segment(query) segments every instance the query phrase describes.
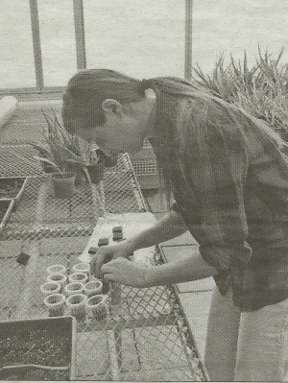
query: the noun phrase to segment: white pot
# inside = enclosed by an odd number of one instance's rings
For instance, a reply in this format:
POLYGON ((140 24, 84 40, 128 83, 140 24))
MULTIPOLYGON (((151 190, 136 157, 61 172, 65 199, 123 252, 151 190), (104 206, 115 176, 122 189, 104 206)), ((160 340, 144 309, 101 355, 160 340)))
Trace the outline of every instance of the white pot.
POLYGON ((77 317, 83 317, 86 313, 86 309, 87 297, 83 294, 76 294, 74 295, 70 295, 66 300, 66 304, 71 315, 77 317))
POLYGON ((71 282, 66 285, 64 289, 66 295, 68 296, 77 294, 81 294, 83 292, 84 288, 84 284, 80 282, 71 282))
POLYGON ((88 263, 83 262, 81 263, 75 264, 72 268, 73 273, 78 273, 78 272, 82 273, 86 273, 88 276, 90 272, 90 264, 88 263))
POLYGON ((44 303, 48 310, 50 315, 53 316, 61 316, 64 314, 65 300, 65 296, 62 294, 51 294, 44 299, 44 303))
POLYGON ((61 289, 61 284, 57 282, 46 282, 40 286, 40 289, 43 295, 46 296, 57 293, 60 293, 61 289))
POLYGON ((94 296, 92 295, 97 295, 102 293, 103 284, 100 280, 94 279, 96 280, 91 280, 91 281, 85 284, 84 289, 84 293, 89 297, 94 296))
POLYGON ((46 270, 48 274, 49 275, 53 274, 58 273, 66 274, 67 269, 66 268, 64 265, 60 264, 56 264, 49 266, 46 270))
POLYGON ((47 276, 47 281, 50 282, 56 282, 60 284, 61 286, 61 288, 63 288, 65 284, 67 279, 66 275, 65 275, 61 273, 54 273, 47 276))
POLYGON ((80 282, 84 284, 88 281, 88 275, 86 273, 80 272, 76 272, 71 274, 70 274, 68 278, 70 283, 73 282, 80 282))
POLYGON ((95 295, 91 297, 87 300, 87 311, 92 314, 93 317, 98 320, 102 320, 106 318, 108 310, 108 296, 99 294, 100 295, 95 295))

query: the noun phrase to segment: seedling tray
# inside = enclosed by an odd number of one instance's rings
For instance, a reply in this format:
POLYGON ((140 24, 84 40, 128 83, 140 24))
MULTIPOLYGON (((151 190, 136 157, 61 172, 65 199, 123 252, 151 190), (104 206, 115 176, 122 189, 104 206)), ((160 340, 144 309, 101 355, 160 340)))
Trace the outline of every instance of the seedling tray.
POLYGON ((25 186, 27 182, 27 177, 0 177, 0 200, 6 200, 13 199, 17 201, 20 199, 24 191, 25 186))
POLYGON ((11 380, 70 380, 75 377, 75 340, 76 328, 75 320, 71 317, 59 317, 53 318, 31 320, 13 321, 4 321, 0 322, 0 380, 6 379, 11 380))
POLYGON ((1 233, 11 214, 14 206, 15 201, 13 200, 0 200, 0 233, 1 233))

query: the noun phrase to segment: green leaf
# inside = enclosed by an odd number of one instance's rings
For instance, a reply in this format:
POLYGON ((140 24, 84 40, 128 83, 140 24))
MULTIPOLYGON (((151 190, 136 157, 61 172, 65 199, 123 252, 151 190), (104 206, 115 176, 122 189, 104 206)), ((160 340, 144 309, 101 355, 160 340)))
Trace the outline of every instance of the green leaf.
POLYGON ((40 161, 48 164, 55 168, 60 174, 63 174, 63 171, 52 161, 44 157, 36 156, 32 156, 36 159, 40 161))

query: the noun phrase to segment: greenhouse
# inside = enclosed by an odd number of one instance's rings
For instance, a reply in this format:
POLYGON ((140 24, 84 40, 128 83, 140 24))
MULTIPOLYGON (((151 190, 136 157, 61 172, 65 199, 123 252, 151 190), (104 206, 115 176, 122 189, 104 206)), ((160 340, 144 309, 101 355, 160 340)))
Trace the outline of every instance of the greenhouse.
POLYGON ((228 1, 166 0, 141 2, 137 0, 16 0, 2 0, 0 47, 2 51, 0 59, 0 260, 1 264, 0 333, 0 380, 180 381, 241 380, 261 381, 263 377, 285 381, 288 376, 287 315, 282 314, 288 301, 287 255, 288 189, 288 72, 285 31, 288 8, 271 1, 228 1), (281 324, 281 336, 268 334, 277 345, 266 351, 272 366, 260 357, 251 362, 240 353, 254 353, 254 335, 259 348, 269 342, 264 336, 276 312, 281 324), (221 294, 229 284, 233 298, 217 308, 214 294, 218 287, 221 294), (127 143, 107 134, 107 126, 114 132, 115 120, 127 143), (178 216, 175 226, 167 219, 170 213, 178 216), (105 127, 96 131, 94 125, 102 119, 105 127), (218 328, 212 329, 213 309, 218 328), (154 123, 163 137, 154 136, 154 123), (186 116, 192 119, 191 130, 187 127, 186 116), (127 252, 121 258, 115 249, 127 252), (187 136, 175 136, 182 129, 187 136), (109 137, 111 148, 103 140, 109 137))

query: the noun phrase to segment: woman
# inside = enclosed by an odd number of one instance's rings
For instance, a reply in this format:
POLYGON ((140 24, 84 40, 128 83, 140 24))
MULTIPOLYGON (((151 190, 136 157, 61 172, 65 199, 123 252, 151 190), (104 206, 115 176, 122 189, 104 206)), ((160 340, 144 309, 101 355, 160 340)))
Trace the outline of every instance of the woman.
POLYGON ((213 296, 209 318, 206 351, 206 364, 211 380, 262 381, 282 381, 288 377, 288 225, 288 161, 282 151, 283 142, 272 130, 240 109, 195 88, 189 82, 174 78, 158 78, 140 81, 110 70, 92 69, 77 73, 69 82, 63 100, 63 118, 66 128, 87 140, 94 140, 107 156, 125 151, 132 153, 138 151, 142 146, 144 138, 150 139, 160 167, 163 171, 167 191, 173 193, 174 202, 168 215, 151 228, 116 246, 101 248, 92 262, 97 276, 103 273, 105 278, 138 287, 143 287, 182 282, 213 276, 217 286, 213 296), (149 269, 143 269, 126 258, 135 250, 173 238, 188 229, 200 244, 200 255, 149 269), (146 89, 152 89, 154 97, 146 95, 146 89))

